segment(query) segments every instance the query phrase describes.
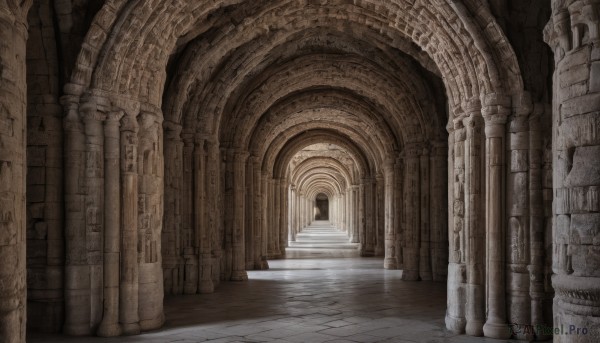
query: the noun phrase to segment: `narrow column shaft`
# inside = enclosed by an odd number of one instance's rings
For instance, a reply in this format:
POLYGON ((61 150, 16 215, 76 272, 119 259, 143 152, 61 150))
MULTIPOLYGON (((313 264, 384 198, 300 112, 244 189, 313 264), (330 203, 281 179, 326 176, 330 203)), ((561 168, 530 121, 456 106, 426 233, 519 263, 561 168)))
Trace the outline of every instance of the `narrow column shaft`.
POLYGON ((285 249, 287 245, 287 239, 288 235, 287 231, 288 225, 288 194, 287 179, 280 179, 279 183, 280 205, 279 216, 280 214, 279 238, 279 246, 280 256, 283 257, 286 255, 285 249))
POLYGON ((530 276, 530 286, 529 290, 531 299, 531 324, 535 327, 541 325, 549 326, 550 322, 547 318, 544 308, 551 304, 551 298, 546 295, 546 288, 544 275, 546 261, 550 260, 546 254, 545 244, 545 218, 543 188, 543 145, 541 125, 541 117, 544 112, 544 107, 539 104, 535 106, 534 112, 529 118, 529 202, 530 210, 529 214, 530 236, 530 262, 528 269, 530 276))
POLYGON ((120 121, 124 112, 112 112, 107 117, 104 130, 105 168, 104 231, 104 305, 103 318, 97 333, 101 337, 111 337, 121 335, 121 329, 119 323, 119 281, 120 259, 120 171, 120 121))
POLYGON ((433 143, 430 158, 430 169, 431 173, 430 182, 430 203, 431 257, 432 275, 433 281, 446 281, 448 272, 448 203, 447 196, 448 188, 447 181, 448 175, 447 158, 448 150, 446 141, 438 141, 433 143))
POLYGON ((187 199, 183 196, 186 188, 190 188, 188 184, 184 187, 183 178, 184 174, 183 165, 183 142, 181 136, 182 126, 172 122, 168 121, 163 124, 165 135, 165 144, 164 148, 165 164, 165 205, 164 226, 161 233, 162 247, 162 265, 164 277, 164 288, 165 294, 175 294, 177 288, 183 273, 183 252, 181 234, 182 236, 183 215, 182 210, 187 199))
POLYGON ((212 262, 211 267, 211 277, 214 288, 218 285, 220 281, 222 250, 222 242, 223 244, 222 233, 223 229, 222 224, 222 216, 220 212, 222 207, 220 202, 222 198, 220 183, 220 154, 219 147, 214 137, 206 141, 207 160, 206 167, 207 179, 207 183, 206 187, 208 196, 206 198, 207 218, 208 222, 207 224, 209 239, 211 243, 210 249, 212 262))
POLYGON ((466 325, 465 314, 465 306, 466 296, 465 292, 466 274, 464 247, 464 216, 465 200, 464 187, 465 179, 464 146, 467 132, 463 126, 462 120, 458 119, 451 123, 452 127, 448 131, 450 132, 448 153, 449 157, 448 165, 449 173, 448 183, 449 208, 448 212, 449 216, 449 253, 448 276, 447 286, 448 290, 447 310, 445 319, 446 327, 451 331, 457 333, 463 333, 466 325))
POLYGON ((264 195, 262 187, 262 177, 259 160, 255 158, 253 167, 254 169, 253 178, 254 176, 253 186, 255 190, 254 205, 254 216, 255 226, 253 243, 254 245, 254 267, 259 270, 268 269, 268 265, 266 261, 266 256, 263 255, 263 249, 262 249, 264 237, 263 236, 263 225, 264 227, 263 218, 263 201, 264 195))
POLYGON ((121 216, 121 265, 119 298, 120 297, 119 319, 122 326, 123 334, 138 334, 140 331, 138 309, 138 278, 139 274, 138 263, 138 172, 137 168, 138 152, 138 132, 139 128, 135 115, 128 114, 121 120, 121 183, 122 187, 121 216))
POLYGON ((254 251, 255 233, 255 225, 256 223, 255 218, 257 214, 254 207, 255 199, 254 174, 255 170, 254 166, 255 156, 250 156, 246 168, 246 197, 245 218, 246 225, 245 234, 245 262, 246 270, 251 270, 255 269, 254 257, 255 255, 254 251))
POLYGON ((212 280, 212 262, 210 229, 208 204, 207 199, 207 166, 206 137, 196 137, 195 152, 195 204, 194 208, 195 212, 195 222, 199 261, 198 259, 198 292, 203 293, 211 293, 215 290, 212 280))
POLYGON ((375 180, 371 178, 363 181, 363 215, 365 225, 364 228, 364 236, 365 240, 363 244, 364 248, 362 252, 362 256, 373 256, 374 252, 377 232, 376 231, 376 214, 375 189, 375 180))
POLYGON ((183 153, 183 183, 185 186, 182 190, 182 233, 180 238, 181 242, 183 259, 184 259, 177 281, 173 287, 175 294, 195 294, 197 290, 198 280, 198 259, 196 253, 194 244, 195 240, 194 220, 194 186, 194 170, 195 166, 194 149, 194 133, 189 132, 185 132, 182 136, 184 144, 183 153))
POLYGON ((359 195, 360 195, 359 190, 359 185, 352 185, 352 205, 353 209, 352 224, 352 228, 353 230, 351 243, 360 243, 360 212, 359 208, 360 204, 359 195))
POLYGON ((263 203, 262 208, 262 214, 263 218, 262 222, 261 253, 261 262, 263 266, 268 268, 267 260, 269 256, 269 246, 268 242, 269 228, 269 201, 270 197, 269 188, 269 183, 268 178, 266 174, 262 174, 261 185, 261 193, 263 194, 262 199, 263 203))
POLYGON ((487 319, 483 329, 485 337, 504 339, 511 336, 506 323, 505 271, 504 218, 504 190, 505 182, 504 178, 505 154, 505 130, 506 114, 497 112, 500 106, 487 106, 483 111, 486 122, 485 128, 486 142, 486 240, 487 273, 486 277, 487 291, 487 319))
POLYGON ((81 331, 77 334, 89 333, 96 330, 102 318, 103 288, 103 267, 104 211, 104 133, 103 122, 106 116, 97 110, 95 103, 91 102, 81 108, 84 121, 86 140, 85 181, 86 186, 85 209, 86 213, 85 222, 86 240, 80 243, 86 245, 87 263, 89 270, 89 299, 80 301, 84 308, 88 310, 89 314, 79 318, 81 331), (89 320, 86 324, 82 321, 85 317, 89 320))
POLYGON ((402 275, 402 280, 414 281, 419 280, 419 271, 420 243, 421 237, 420 230, 420 193, 421 189, 420 184, 420 161, 421 147, 417 145, 406 147, 404 152, 405 160, 404 176, 405 180, 404 185, 404 195, 403 200, 405 209, 404 213, 405 235, 405 245, 403 251, 404 259, 404 267, 402 275))
POLYGON ((426 281, 432 280, 430 241, 431 232, 430 223, 430 186, 430 176, 429 153, 428 148, 424 147, 421 151, 419 164, 420 194, 420 236, 421 236, 419 260, 419 278, 426 281))
POLYGON ((290 209, 289 212, 290 218, 289 216, 290 225, 288 239, 290 242, 294 242, 296 239, 296 216, 297 218, 296 207, 297 202, 296 195, 295 186, 291 184, 289 194, 290 203, 289 206, 290 209))
POLYGON ((238 151, 235 154, 233 169, 233 185, 234 189, 233 200, 233 229, 232 236, 233 260, 231 281, 246 281, 248 278, 245 268, 245 194, 245 171, 246 161, 249 153, 238 151))
POLYGON ((395 214, 395 180, 394 159, 390 159, 385 161, 384 170, 385 192, 385 252, 384 269, 397 269, 396 249, 395 214))
MULTIPOLYGON (((374 251, 374 256, 385 256, 385 231, 385 185, 384 178, 383 174, 379 174, 376 179, 375 188, 375 204, 377 217, 376 220, 376 243, 374 251)), ((340 212, 343 210, 340 206, 340 212)))
MULTIPOLYGON (((507 211, 508 216, 506 254, 508 262, 506 270, 507 300, 507 314, 509 323, 531 324, 531 301, 529 293, 530 281, 530 273, 528 269, 530 259, 529 198, 529 165, 528 161, 529 151, 529 141, 528 112, 511 116, 509 126, 509 135, 507 139, 507 150, 511 159, 507 159, 507 211)), ((533 333, 515 333, 516 338, 523 339, 533 339, 533 333)))
POLYGON ((485 228, 483 203, 485 196, 483 192, 483 181, 486 177, 483 173, 483 162, 485 158, 483 154, 483 146, 485 138, 483 131, 483 117, 474 110, 469 117, 463 120, 467 135, 465 146, 465 232, 467 237, 465 251, 467 266, 466 311, 466 334, 476 336, 482 336, 485 319, 485 292, 484 285, 485 267, 484 263, 485 243, 485 228))

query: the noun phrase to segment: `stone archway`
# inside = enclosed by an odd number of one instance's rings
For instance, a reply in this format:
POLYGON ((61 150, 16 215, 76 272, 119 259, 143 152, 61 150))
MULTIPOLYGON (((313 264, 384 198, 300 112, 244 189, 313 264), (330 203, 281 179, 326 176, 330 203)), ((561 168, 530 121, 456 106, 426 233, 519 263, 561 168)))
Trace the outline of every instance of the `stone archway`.
MULTIPOLYGON (((525 91, 515 53, 488 5, 474 0, 333 1, 317 4, 300 1, 277 1, 271 4, 239 1, 149 1, 108 2, 100 9, 90 27, 63 97, 65 154, 65 284, 59 288, 65 294, 65 333, 115 335, 161 326, 163 285, 170 283, 175 292, 209 292, 221 280, 243 280, 246 267, 265 268, 270 226, 287 227, 285 211, 270 212, 265 193, 285 200, 287 156, 292 156, 293 139, 305 133, 313 138, 344 137, 362 147, 364 177, 355 185, 375 216, 371 225, 385 228, 386 268, 397 268, 402 247, 402 264, 412 279, 422 278, 423 252, 444 248, 427 240, 432 226, 450 226, 447 327, 458 332, 500 338, 507 336, 506 322, 544 323, 551 290, 548 278, 554 271, 555 323, 594 327, 598 293, 594 239, 589 233, 598 223, 596 164, 597 90, 595 84, 595 44, 599 36, 596 2, 583 0, 553 1, 553 17, 545 36, 555 52, 557 72, 554 78, 553 161, 543 158, 541 109, 525 91), (443 177, 433 176, 448 156, 448 207, 429 190, 444 188, 443 177), (554 251, 549 253, 546 224, 550 192, 554 191, 554 251), (246 254, 247 234, 263 244, 246 254), (447 221, 428 216, 443 208, 449 213, 447 221), (401 183, 404 187, 398 193, 377 191, 378 187, 388 190, 401 183), (185 210, 177 191, 195 208, 185 210), (170 277, 163 278, 162 257, 165 261, 170 277), (554 168, 554 186, 550 185, 549 166, 554 168), (438 104, 428 104, 428 99, 441 99, 446 98, 438 104), (447 118, 448 142, 442 128, 447 118), (553 254, 552 272, 547 264, 553 254)), ((0 121, 0 194, 3 205, 0 252, 9 262, 0 271, 1 338, 8 342, 24 340, 25 258, 25 83, 24 79, 27 2, 6 1, 0 5, 1 42, 12 42, 0 50, 0 121)))

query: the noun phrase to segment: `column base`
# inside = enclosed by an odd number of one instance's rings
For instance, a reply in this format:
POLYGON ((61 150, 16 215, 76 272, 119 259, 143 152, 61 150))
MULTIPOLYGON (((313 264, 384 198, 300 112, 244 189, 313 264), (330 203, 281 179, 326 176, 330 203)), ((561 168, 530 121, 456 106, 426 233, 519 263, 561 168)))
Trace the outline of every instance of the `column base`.
POLYGON ((484 323, 483 321, 475 320, 467 320, 465 331, 466 334, 471 336, 480 337, 484 335, 483 329, 484 323))
POLYGON ((418 271, 410 270, 403 270, 401 279, 405 281, 419 281, 419 273, 418 271))
POLYGON ((397 269, 397 262, 395 258, 386 258, 384 262, 384 269, 397 269))
POLYGON ((485 337, 493 338, 498 339, 509 339, 511 336, 511 332, 510 328, 508 324, 490 323, 486 323, 483 327, 483 332, 485 337))
POLYGON ((119 336, 123 333, 122 332, 120 325, 117 323, 110 323, 107 321, 103 320, 100 325, 97 331, 96 335, 100 337, 114 337, 119 336))
POLYGON ((268 263, 267 259, 265 259, 260 262, 260 270, 268 270, 270 268, 268 263))
POLYGON ((165 316, 162 312, 160 315, 153 319, 143 320, 140 321, 140 330, 143 331, 148 331, 157 329, 163 326, 165 320, 165 316))
POLYGON ((140 334, 141 331, 139 323, 123 323, 122 325, 121 323, 122 329, 122 334, 125 335, 136 335, 140 334))
POLYGON ((213 280, 203 280, 200 282, 199 289, 199 293, 202 294, 206 294, 213 293, 214 291, 214 285, 212 281, 213 280))
POLYGON ((189 295, 194 294, 196 294, 197 290, 197 285, 196 287, 197 281, 197 280, 195 281, 189 281, 185 282, 183 289, 183 294, 189 295))
POLYGON ((87 336, 91 334, 91 331, 89 325, 66 325, 64 326, 63 327, 63 332, 65 335, 72 336, 87 336))
POLYGON ((248 280, 248 276, 246 271, 244 270, 237 270, 232 272, 230 280, 233 281, 246 281, 248 280))
POLYGON ((445 320, 446 328, 450 331, 457 334, 463 334, 465 331, 466 322, 465 318, 457 318, 447 314, 445 318, 445 320))

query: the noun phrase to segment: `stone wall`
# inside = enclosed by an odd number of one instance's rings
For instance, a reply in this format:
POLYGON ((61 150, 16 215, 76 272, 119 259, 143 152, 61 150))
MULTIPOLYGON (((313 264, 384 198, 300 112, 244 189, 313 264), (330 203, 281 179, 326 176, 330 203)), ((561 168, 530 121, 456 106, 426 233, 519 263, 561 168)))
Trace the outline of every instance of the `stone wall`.
POLYGON ((600 315, 598 311, 600 295, 600 265, 597 234, 600 221, 600 204, 598 200, 598 187, 600 183, 600 176, 599 106, 598 99, 600 88, 598 81, 600 74, 600 56, 597 44, 600 38, 599 23, 600 4, 594 1, 553 1, 552 17, 545 30, 545 39, 553 49, 556 69, 553 80, 553 180, 554 186, 553 229, 552 284, 555 290, 554 305, 554 324, 587 329, 588 334, 574 339, 568 336, 555 336, 557 342, 568 342, 572 341, 591 342, 600 339, 600 315))

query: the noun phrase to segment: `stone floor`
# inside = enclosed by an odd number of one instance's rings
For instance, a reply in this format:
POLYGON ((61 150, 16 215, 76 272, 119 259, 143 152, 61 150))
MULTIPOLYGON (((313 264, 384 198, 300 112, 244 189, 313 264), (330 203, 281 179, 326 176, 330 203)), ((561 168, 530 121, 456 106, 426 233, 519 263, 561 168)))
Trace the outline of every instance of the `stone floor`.
POLYGON ((446 287, 445 283, 419 282, 405 282, 400 279, 401 271, 382 270, 382 258, 359 258, 355 245, 347 243, 347 236, 325 223, 319 223, 304 231, 287 251, 287 259, 270 261, 271 270, 249 272, 250 281, 243 283, 224 283, 211 295, 167 297, 165 301, 166 323, 161 330, 136 336, 105 339, 93 337, 77 338, 52 335, 30 334, 27 342, 76 342, 89 343, 138 342, 161 343, 224 342, 303 342, 310 343, 331 342, 502 342, 497 340, 455 335, 444 329, 446 287))

